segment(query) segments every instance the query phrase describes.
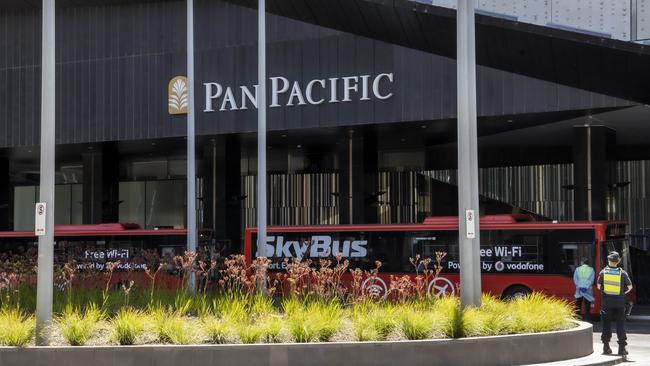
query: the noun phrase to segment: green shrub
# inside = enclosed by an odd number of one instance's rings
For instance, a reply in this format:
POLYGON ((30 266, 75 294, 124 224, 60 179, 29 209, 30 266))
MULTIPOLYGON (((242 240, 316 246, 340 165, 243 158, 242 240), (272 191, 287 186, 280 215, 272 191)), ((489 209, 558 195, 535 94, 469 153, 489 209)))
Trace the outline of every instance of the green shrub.
POLYGON ((173 309, 174 313, 179 315, 184 316, 188 315, 194 307, 194 297, 189 294, 185 291, 180 291, 176 296, 174 300, 173 309))
POLYGON ((352 320, 353 324, 352 333, 354 340, 359 341, 375 341, 380 339, 380 334, 376 329, 372 320, 369 315, 363 315, 359 314, 354 316, 352 320))
POLYGON ((213 314, 222 318, 226 318, 235 322, 240 322, 248 320, 249 316, 248 311, 248 299, 242 296, 228 295, 230 296, 223 296, 217 297, 212 300, 212 308, 213 314))
POLYGON ((532 295, 514 299, 507 304, 508 311, 512 314, 514 320, 511 325, 510 333, 520 333, 541 332, 557 330, 570 328, 572 326, 571 319, 575 319, 575 315, 571 306, 566 301, 550 297, 540 293, 533 293, 532 295))
POLYGON ((81 346, 86 344, 88 340, 92 338, 98 330, 99 322, 103 319, 104 315, 94 304, 91 304, 82 315, 81 309, 70 306, 67 307, 63 314, 56 318, 55 321, 60 330, 62 335, 69 344, 73 346, 81 346))
POLYGON ((34 335, 35 323, 34 317, 26 314, 17 307, 5 307, 0 312, 0 345, 22 347, 28 344, 34 335))
POLYGON ((247 312, 251 315, 255 317, 264 317, 273 313, 276 312, 273 302, 272 298, 258 294, 254 295, 250 304, 250 310, 247 312))
POLYGON ((339 303, 334 301, 324 303, 316 302, 309 305, 307 309, 307 316, 310 317, 317 335, 317 340, 324 342, 330 341, 333 336, 339 329, 342 323, 343 312, 339 303))
POLYGON ((150 317, 157 340, 162 343, 181 344, 181 345, 193 343, 196 339, 193 328, 187 318, 180 313, 174 312, 166 311, 161 308, 151 310, 150 317))
MULTIPOLYGON (((468 337, 485 336, 489 335, 488 330, 486 325, 486 321, 489 315, 485 311, 480 308, 471 306, 464 309, 461 314, 462 318, 461 320, 462 328, 459 333, 464 337, 468 337)), ((461 312, 458 310, 457 314, 461 312)))
POLYGON ((219 319, 216 317, 205 317, 201 319, 201 323, 200 325, 204 334, 206 335, 211 343, 220 344, 227 343, 232 336, 233 332, 233 325, 225 319, 219 319))
POLYGON ((145 332, 147 319, 145 314, 141 311, 130 308, 123 308, 117 312, 111 322, 111 339, 115 342, 121 345, 130 345, 135 344, 136 340, 145 332))
POLYGON ((366 302, 352 305, 351 318, 353 325, 353 333, 354 339, 359 341, 380 340, 384 340, 398 327, 398 307, 388 302, 383 302, 379 303, 373 302, 366 302))
POLYGON ((33 286, 22 284, 15 288, 11 288, 7 287, 0 290, 0 308, 5 308, 18 307, 24 312, 29 314, 35 312, 36 304, 36 288, 33 286))
POLYGON ((376 330, 380 340, 385 340, 394 330, 398 324, 396 318, 396 312, 395 308, 389 305, 386 305, 373 310, 371 314, 372 314, 372 320, 374 329, 376 330))
POLYGON ((265 318, 261 319, 257 326, 260 328, 261 338, 264 342, 269 343, 277 343, 280 341, 280 337, 282 330, 282 320, 276 315, 267 315, 265 318))
POLYGON ((255 326, 250 324, 241 324, 236 327, 236 332, 238 337, 242 343, 247 344, 260 343, 263 337, 262 330, 259 326, 255 326))
POLYGON ((307 314, 303 313, 306 316, 301 316, 301 314, 297 313, 293 313, 285 318, 286 324, 287 322, 287 327, 293 341, 299 343, 314 342, 318 337, 318 332, 315 321, 306 317, 307 314))
POLYGON ((329 341, 340 328, 342 323, 343 313, 341 306, 338 302, 334 301, 327 302, 313 301, 304 302, 296 299, 285 299, 283 305, 287 327, 292 338, 296 342, 301 343, 317 341, 329 341))
POLYGON ((208 317, 212 314, 211 305, 206 294, 198 295, 194 302, 194 306, 197 316, 201 319, 208 317))
POLYGON ((432 332, 432 326, 433 324, 431 314, 427 312, 402 307, 398 314, 398 319, 402 331, 407 340, 418 340, 428 338, 432 332))
POLYGON ((442 336, 452 338, 458 338, 463 336, 465 326, 462 312, 461 312, 459 299, 452 296, 443 296, 436 299, 432 304, 432 309, 431 313, 432 317, 433 328, 439 332, 442 336))
MULTIPOLYGON (((488 336, 509 334, 513 332, 515 319, 512 315, 507 303, 490 295, 483 295, 482 302, 480 310, 480 314, 475 316, 477 319, 473 318, 474 314, 468 315, 470 319, 470 323, 482 321, 480 326, 483 333, 478 335, 488 336)), ((468 336, 473 336, 473 330, 468 330, 468 336)), ((478 329, 477 325, 474 329, 478 329)))

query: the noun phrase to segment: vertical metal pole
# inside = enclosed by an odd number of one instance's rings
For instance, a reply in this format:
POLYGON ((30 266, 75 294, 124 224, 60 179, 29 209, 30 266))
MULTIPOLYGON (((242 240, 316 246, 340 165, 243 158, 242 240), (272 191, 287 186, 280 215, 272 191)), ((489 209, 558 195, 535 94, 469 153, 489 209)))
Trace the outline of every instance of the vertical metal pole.
POLYGON ((38 243, 37 285, 36 324, 36 345, 47 345, 49 337, 46 333, 46 327, 50 324, 52 317, 53 285, 53 260, 55 199, 54 195, 55 189, 54 183, 55 171, 55 71, 56 66, 55 55, 55 0, 43 0, 42 19, 42 76, 41 99, 41 135, 40 158, 40 202, 46 202, 46 228, 44 236, 39 236, 38 243))
MULTIPOLYGON (((257 166, 258 178, 257 209, 258 242, 260 248, 265 248, 267 233, 267 220, 266 157, 266 51, 265 0, 259 0, 258 7, 258 80, 259 86, 258 93, 258 159, 257 166)), ((267 255, 270 253, 260 253, 267 255)))
POLYGON ((638 38, 638 5, 637 0, 630 0, 630 41, 636 41, 638 38))
POLYGON ((348 224, 354 224, 353 203, 353 173, 354 169, 353 164, 353 142, 354 130, 349 130, 348 152, 349 150, 348 159, 348 203, 349 217, 348 224))
MULTIPOLYGON (((193 0, 187 0, 187 70, 188 92, 187 142, 187 251, 196 252, 197 242, 196 201, 195 131, 194 75, 194 9, 193 0)), ((188 288, 191 293, 195 293, 196 289, 196 280, 194 272, 191 270, 188 284, 188 288)))
POLYGON ((479 306, 481 301, 481 280, 479 213, 478 186, 477 122, 476 107, 476 71, 475 48, 475 23, 474 18, 475 0, 458 0, 457 23, 457 96, 458 118, 457 126, 458 130, 458 181, 459 227, 461 302, 462 307, 472 305, 479 306), (474 229, 469 228, 467 216, 472 215, 474 229))
POLYGON ((587 126, 587 205, 588 213, 587 217, 588 221, 592 221, 592 209, 593 211, 592 202, 592 147, 591 126, 587 126))

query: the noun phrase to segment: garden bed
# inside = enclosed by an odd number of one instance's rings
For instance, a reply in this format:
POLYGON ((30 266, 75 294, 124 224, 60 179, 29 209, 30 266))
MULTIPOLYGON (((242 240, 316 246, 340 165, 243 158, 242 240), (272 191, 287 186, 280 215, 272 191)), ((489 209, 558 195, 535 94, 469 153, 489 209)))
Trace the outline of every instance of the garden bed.
POLYGON ((190 345, 186 346, 170 345, 159 345, 80 347, 30 347, 26 348, 0 347, 0 364, 15 366, 65 366, 88 365, 124 366, 201 365, 245 365, 249 366, 264 365, 352 365, 356 366, 375 365, 406 365, 413 366, 437 364, 449 365, 460 364, 481 366, 504 365, 516 365, 546 362, 583 357, 592 353, 592 326, 587 323, 579 323, 576 327, 566 330, 528 334, 452 339, 408 341, 352 342, 286 344, 190 345))
MULTIPOLYGON (((369 299, 347 304, 337 299, 306 298, 292 297, 275 299, 257 294, 242 296, 214 294, 193 296, 179 295, 163 304, 159 298, 140 308, 130 305, 125 305, 112 310, 89 303, 80 306, 68 305, 56 315, 52 324, 45 330, 52 346, 172 344, 181 345, 200 344, 306 343, 313 342, 390 341, 456 338, 541 332, 568 329, 574 326, 572 308, 566 302, 539 294, 507 301, 488 296, 483 297, 481 307, 468 307, 461 311, 458 298, 450 296, 412 299, 402 302, 369 299)), ((34 317, 16 307, 0 308, 0 345, 15 346, 33 346, 34 332, 34 317)))
POLYGON ((440 275, 445 252, 436 252, 435 259, 410 258, 415 275, 390 276, 383 293, 378 292, 380 262, 371 270, 351 269, 348 260, 285 261, 286 271, 268 274, 269 259, 260 257, 247 264, 243 256, 232 256, 220 263, 197 260, 194 253, 188 252, 172 261, 178 269, 172 289, 161 285, 165 262, 153 260, 139 272, 115 272, 120 263, 106 263, 106 271, 80 270, 73 262, 57 267, 53 322, 42 331, 51 347, 35 347, 35 290, 27 275, 10 274, 0 284, 0 345, 0 361, 0 365, 95 365, 201 365, 216 363, 228 365, 307 365, 311 364, 364 365, 398 364, 421 365, 433 363, 488 365, 540 362, 583 356, 591 353, 591 327, 584 324, 576 326, 572 306, 564 301, 538 293, 506 301, 484 294, 481 306, 461 309, 458 298, 429 292, 428 284, 440 275), (188 278, 197 277, 197 295, 190 294, 188 278))

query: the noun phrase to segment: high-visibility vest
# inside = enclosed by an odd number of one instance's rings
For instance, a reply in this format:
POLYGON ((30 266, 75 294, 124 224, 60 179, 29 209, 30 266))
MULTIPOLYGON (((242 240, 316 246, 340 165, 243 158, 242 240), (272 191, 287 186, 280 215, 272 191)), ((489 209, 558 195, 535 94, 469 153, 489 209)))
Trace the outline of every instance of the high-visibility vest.
POLYGON ((603 284, 603 292, 608 295, 620 295, 621 293, 622 272, 620 268, 615 268, 607 267, 604 269, 603 284))

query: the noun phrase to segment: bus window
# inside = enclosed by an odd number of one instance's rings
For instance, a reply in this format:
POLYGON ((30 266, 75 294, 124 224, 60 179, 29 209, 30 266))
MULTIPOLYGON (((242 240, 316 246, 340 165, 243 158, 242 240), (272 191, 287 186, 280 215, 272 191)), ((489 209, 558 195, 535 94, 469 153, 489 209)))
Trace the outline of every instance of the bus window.
POLYGON ((568 229, 566 230, 545 230, 548 239, 546 261, 548 269, 547 273, 572 276, 575 270, 580 264, 582 257, 588 258, 591 266, 594 266, 595 246, 595 234, 594 230, 580 230, 568 229))
POLYGON ((630 255, 629 240, 624 237, 620 237, 622 238, 609 239, 604 242, 601 251, 601 266, 604 267, 607 265, 607 258, 608 254, 612 251, 617 251, 621 257, 620 266, 632 277, 632 269, 630 263, 630 255))
MULTIPOLYGON (((428 267, 428 269, 433 269, 434 261, 436 257, 436 252, 445 252, 446 254, 441 263, 443 273, 457 273, 459 270, 459 258, 458 235, 456 231, 449 231, 427 232, 423 231, 421 232, 408 232, 405 236, 404 243, 408 250, 405 247, 403 261, 403 271, 409 273, 414 273, 416 269, 414 265, 409 262, 409 257, 414 258, 419 255, 421 260, 428 258, 432 259, 432 263, 428 267)), ((419 267, 418 272, 422 272, 425 268, 419 267)))
MULTIPOLYGON (((389 272, 403 272, 403 252, 404 232, 396 231, 394 232, 369 232, 369 240, 367 246, 367 257, 362 261, 363 265, 358 265, 362 263, 357 263, 356 267, 363 269, 371 269, 375 267, 375 261, 380 261, 382 264, 380 271, 384 273, 389 272)), ((351 261, 353 267, 355 262, 351 261)))
POLYGON ((542 231, 536 230, 491 230, 481 232, 481 263, 483 272, 494 273, 545 273, 547 269, 544 259, 546 251, 546 239, 542 231))
POLYGON ((594 247, 593 243, 577 242, 560 242, 559 244, 562 250, 563 260, 568 266, 567 274, 572 274, 578 266, 579 267, 582 263, 582 259, 587 257, 589 266, 594 266, 593 257, 594 259, 594 247))

